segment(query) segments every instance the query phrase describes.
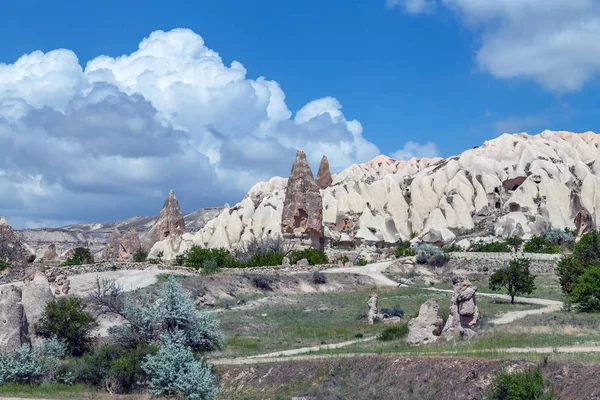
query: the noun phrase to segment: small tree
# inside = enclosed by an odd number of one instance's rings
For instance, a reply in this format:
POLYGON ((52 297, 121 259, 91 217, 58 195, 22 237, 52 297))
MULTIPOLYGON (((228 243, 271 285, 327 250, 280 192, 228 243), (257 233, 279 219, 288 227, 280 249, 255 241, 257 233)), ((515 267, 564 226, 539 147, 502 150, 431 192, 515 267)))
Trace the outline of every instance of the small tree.
POLYGON ((0 255, 0 271, 2 271, 4 270, 12 267, 12 263, 10 259, 5 255, 0 255))
POLYGON ((511 304, 514 304, 514 297, 521 294, 531 294, 535 289, 535 275, 530 275, 530 260, 526 258, 516 258, 511 260, 508 267, 496 271, 489 279, 489 286, 491 290, 496 291, 506 289, 507 293, 511 298, 511 304))
POLYGON ((144 251, 141 247, 133 256, 134 262, 138 262, 139 263, 144 262, 146 261, 148 256, 148 252, 144 251))
POLYGON ((60 340, 64 341, 71 353, 77 356, 83 354, 90 346, 92 341, 91 332, 98 325, 92 315, 84 310, 84 303, 82 299, 78 297, 71 296, 69 297, 62 297, 52 301, 47 304, 45 310, 36 326, 36 331, 38 335, 47 338, 55 337, 60 340))
POLYGON ((513 249, 515 253, 518 251, 523 243, 523 239, 517 236, 512 236, 507 238, 506 237, 505 243, 513 249))
POLYGON ((90 248, 78 247, 74 249, 74 253, 63 263, 63 266, 71 266, 87 264, 94 264, 94 258, 89 249, 90 248))
POLYGON ((492 385, 489 400, 551 400, 553 397, 553 388, 545 384, 540 368, 527 371, 517 371, 509 372, 503 369, 496 377, 492 385))
POLYGON ((573 289, 571 299, 573 302, 578 304, 578 307, 581 311, 588 312, 600 311, 600 267, 591 267, 582 274, 578 279, 577 283, 573 289))
POLYGON ((523 252, 534 253, 555 254, 560 252, 559 245, 548 240, 541 236, 533 236, 530 240, 526 242, 523 248, 523 252))
POLYGON ((575 286, 576 286, 580 276, 587 270, 593 267, 600 267, 600 234, 596 231, 592 231, 582 236, 579 242, 574 247, 573 252, 570 256, 565 256, 560 260, 556 269, 561 287, 563 291, 566 295, 571 295, 575 286))

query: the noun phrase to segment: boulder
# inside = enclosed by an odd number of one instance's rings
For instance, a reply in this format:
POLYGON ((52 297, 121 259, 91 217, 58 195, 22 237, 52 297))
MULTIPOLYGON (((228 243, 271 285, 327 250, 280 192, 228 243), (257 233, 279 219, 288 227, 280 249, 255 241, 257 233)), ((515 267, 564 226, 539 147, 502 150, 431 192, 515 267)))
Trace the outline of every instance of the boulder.
POLYGON ((42 261, 47 262, 53 262, 58 261, 59 257, 55 244, 50 244, 47 248, 43 254, 42 259, 42 261))
POLYGON ((409 331, 407 339, 407 342, 411 344, 420 344, 433 343, 438 341, 442 332, 443 326, 443 321, 439 316, 439 304, 434 300, 430 299, 421 305, 418 317, 410 320, 408 324, 409 331))
POLYGON ((443 335, 449 340, 457 337, 472 338, 475 334, 474 328, 478 322, 479 312, 476 302, 475 295, 477 291, 477 287, 473 286, 467 277, 462 274, 457 274, 452 277, 453 289, 453 295, 451 300, 450 313, 443 330, 443 335))
POLYGON ((281 223, 283 234, 292 234, 302 236, 307 236, 319 239, 323 238, 323 203, 319 187, 316 182, 307 161, 305 153, 301 150, 298 150, 287 185, 281 223))
POLYGON ((285 256, 284 256, 282 260, 282 262, 281 266, 287 267, 290 266, 290 261, 289 257, 285 256))
POLYGON ((330 168, 328 160, 326 156, 324 155, 321 160, 316 180, 316 182, 320 189, 325 189, 331 185, 333 180, 330 172, 330 168))
POLYGON ((13 285, 0 287, 0 351, 10 350, 21 345, 29 342, 28 335, 28 325, 26 316, 22 302, 22 293, 21 289, 13 285))
POLYGON ((298 260, 295 265, 300 266, 308 266, 310 265, 308 260, 305 258, 298 260))
POLYGON ((38 342, 39 338, 36 337, 35 324, 38 323, 44 311, 47 304, 54 299, 49 282, 45 274, 40 271, 36 271, 32 278, 24 281, 22 292, 22 304, 29 326, 29 335, 33 343, 38 342))
POLYGON ((146 251, 150 251, 154 244, 167 238, 174 235, 182 236, 185 232, 185 221, 180 206, 173 190, 171 190, 168 195, 157 219, 155 223, 144 239, 143 247, 146 251))

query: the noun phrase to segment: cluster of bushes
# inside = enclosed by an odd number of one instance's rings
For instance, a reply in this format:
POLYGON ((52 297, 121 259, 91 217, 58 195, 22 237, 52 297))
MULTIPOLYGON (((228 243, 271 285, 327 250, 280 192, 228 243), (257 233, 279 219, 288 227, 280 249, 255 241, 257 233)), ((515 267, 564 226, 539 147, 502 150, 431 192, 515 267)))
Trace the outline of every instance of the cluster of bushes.
POLYGON ((538 367, 531 370, 509 372, 506 370, 501 370, 499 374, 495 377, 486 399, 491 400, 552 400, 553 396, 553 388, 545 383, 540 368, 538 367))
POLYGON ((472 244, 470 250, 472 252, 492 252, 511 253, 511 247, 504 241, 499 241, 487 242, 479 241, 472 244))
POLYGON ((546 237, 540 236, 534 236, 529 240, 527 241, 523 247, 523 251, 529 253, 555 254, 560 253, 561 250, 559 244, 546 239, 546 237))
POLYGON ((95 262, 92 254, 89 248, 82 247, 78 247, 74 249, 73 254, 69 257, 67 259, 62 265, 65 266, 72 266, 88 264, 92 264, 95 262))
POLYGON ((563 292, 572 303, 576 303, 578 308, 582 311, 588 312, 595 311, 600 311, 600 234, 596 231, 591 231, 581 237, 580 241, 575 244, 571 254, 563 257, 559 262, 556 270, 559 277, 559 281, 563 292))
POLYGON ((402 339, 404 337, 408 334, 408 325, 405 323, 401 323, 399 324, 393 325, 386 328, 382 331, 378 337, 378 340, 383 341, 390 341, 402 339))
POLYGON ((324 251, 313 248, 306 248, 308 249, 292 251, 289 255, 290 264, 296 264, 299 260, 303 259, 307 259, 310 265, 321 265, 328 264, 329 262, 328 258, 324 251))
POLYGON ((49 338, 39 347, 24 346, 0 355, 0 384, 11 383, 34 384, 45 382, 54 382, 70 384, 78 383, 107 389, 112 392, 123 393, 146 391, 155 396, 174 397, 188 399, 214 399, 216 395, 216 381, 211 369, 202 359, 202 353, 222 348, 222 338, 218 328, 218 323, 213 314, 198 311, 190 294, 186 292, 175 278, 171 277, 160 287, 159 295, 122 298, 122 291, 114 283, 98 282, 98 289, 89 299, 95 308, 119 314, 127 322, 109 330, 110 342, 92 350, 91 330, 95 327, 95 319, 86 311, 83 299, 72 297, 60 298, 48 304, 36 331, 49 338), (60 360, 68 354, 75 356, 66 360, 60 360))
POLYGON ((399 244, 395 249, 395 255, 397 258, 406 257, 411 257, 416 255, 416 254, 415 250, 411 248, 411 245, 409 241, 404 241, 399 244))
POLYGON ((419 264, 427 264, 434 267, 440 267, 446 264, 449 260, 448 255, 444 254, 440 248, 436 246, 428 244, 423 244, 415 247, 416 255, 415 261, 419 264))

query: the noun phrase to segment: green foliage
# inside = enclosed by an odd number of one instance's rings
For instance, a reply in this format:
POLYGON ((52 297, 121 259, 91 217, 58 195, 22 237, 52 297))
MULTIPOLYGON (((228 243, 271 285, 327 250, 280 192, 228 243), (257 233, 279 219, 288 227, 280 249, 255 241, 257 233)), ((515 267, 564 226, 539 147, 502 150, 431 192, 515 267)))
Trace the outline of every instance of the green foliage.
POLYGON ((356 266, 365 266, 369 264, 369 263, 366 259, 362 258, 360 258, 353 264, 356 266))
POLYGON ((237 266, 242 268, 246 267, 281 266, 284 256, 290 252, 286 243, 281 236, 272 237, 268 236, 259 239, 255 238, 251 240, 240 243, 231 251, 238 264, 237 266))
POLYGON ((185 345, 196 351, 208 351, 221 348, 222 344, 222 338, 218 328, 218 322, 212 313, 198 311, 191 296, 172 275, 161 285, 158 298, 152 299, 148 296, 142 298, 138 301, 128 298, 121 314, 128 322, 120 326, 111 328, 109 332, 113 340, 127 347, 133 348, 140 344, 159 341, 161 336, 167 332, 181 331, 185 339, 185 345))
POLYGON ((149 253, 140 248, 134 255, 133 259, 134 261, 139 263, 147 261, 148 254, 149 253))
POLYGON ((489 281, 489 286, 491 290, 496 291, 506 289, 507 294, 511 297, 511 304, 514 304, 514 297, 521 294, 531 294, 535 289, 535 275, 530 274, 530 259, 524 258, 516 258, 511 260, 508 267, 499 270, 490 276, 489 281))
POLYGON ((533 236, 530 240, 526 242, 523 248, 523 252, 533 253, 556 254, 560 252, 560 248, 558 244, 552 242, 547 240, 541 236, 533 236))
POLYGON ((404 337, 408 334, 408 325, 404 323, 393 325, 385 328, 378 337, 378 340, 383 341, 389 341, 398 340, 404 337))
POLYGON ((395 255, 397 258, 414 256, 417 253, 411 247, 411 245, 409 241, 404 241, 399 244, 395 249, 395 255))
POLYGON ((74 249, 74 253, 61 265, 66 266, 72 266, 88 264, 94 264, 94 259, 89 248, 78 247, 74 249))
POLYGON ((491 394, 488 398, 491 400, 551 400, 553 396, 553 390, 545 388, 544 380, 539 367, 533 370, 518 372, 513 372, 501 371, 496 377, 492 385, 491 394))
POLYGON ((325 284, 327 283, 327 279, 324 273, 323 273, 319 271, 314 271, 312 275, 313 283, 318 284, 325 284))
POLYGON ((572 254, 568 256, 564 256, 559 262, 556 271, 558 275, 560 284, 563 291, 566 295, 571 295, 577 285, 579 278, 584 272, 593 267, 600 267, 600 234, 596 231, 592 231, 580 237, 582 238, 575 245, 572 254))
POLYGON ((50 338, 54 337, 65 342, 70 353, 74 355, 81 355, 90 347, 92 339, 91 334, 92 330, 97 326, 95 319, 90 313, 86 312, 84 303, 81 298, 73 296, 57 298, 47 304, 38 324, 36 326, 37 334, 46 338, 50 338))
POLYGON ((310 265, 321 265, 328 264, 329 262, 328 258, 324 251, 313 248, 306 248, 308 249, 293 251, 289 254, 290 264, 294 265, 298 261, 302 259, 307 259, 310 265))
POLYGON ((391 317, 398 317, 403 318, 405 314, 404 310, 398 306, 395 306, 392 308, 381 307, 381 313, 386 314, 391 317))
POLYGON ((177 333, 164 335, 157 354, 148 356, 142 366, 149 378, 148 387, 150 394, 157 396, 164 396, 168 397, 175 396, 179 398, 206 400, 215 399, 217 386, 210 367, 204 363, 195 359, 193 354, 189 348, 185 346, 183 337, 177 333))
POLYGON ((55 338, 44 341, 40 346, 32 347, 29 345, 22 345, 8 352, 0 354, 0 385, 13 383, 22 384, 38 384, 44 382, 56 382, 60 380, 60 360, 66 353, 67 349, 66 344, 55 338))
POLYGON ((522 245, 524 241, 523 239, 517 236, 511 236, 505 239, 506 246, 507 245, 512 248, 514 252, 517 252, 522 245))
POLYGON ((273 252, 258 252, 251 255, 249 260, 245 263, 240 265, 240 266, 248 268, 260 267, 269 266, 277 266, 281 265, 283 261, 284 255, 283 253, 273 252))
POLYGON ((464 250, 463 248, 455 243, 452 244, 444 247, 443 246, 442 250, 444 253, 459 252, 463 252, 464 250))
POLYGON ((187 267, 196 269, 196 270, 207 267, 214 272, 220 268, 227 267, 234 267, 237 263, 235 259, 227 249, 221 248, 214 249, 202 248, 196 245, 194 245, 184 253, 183 264, 187 267))
POLYGON ((0 271, 2 271, 4 270, 12 267, 12 263, 10 259, 6 256, 4 255, 0 255, 0 271))
POLYGON ((573 289, 571 301, 578 304, 578 308, 582 311, 587 312, 595 312, 600 311, 600 267, 595 267, 595 266, 586 270, 578 279, 577 283, 573 289))
POLYGON ((442 254, 442 250, 438 247, 433 245, 427 244, 421 244, 415 248, 416 253, 419 254, 423 254, 427 256, 431 256, 435 255, 442 254))
POLYGON ((154 355, 157 351, 157 347, 153 345, 140 345, 133 349, 129 349, 122 352, 121 356, 113 361, 108 372, 108 377, 112 385, 113 390, 118 393, 129 393, 140 389, 146 379, 146 374, 142 367, 143 363, 147 356, 154 355))
POLYGON ((471 246, 470 251, 473 252, 500 252, 507 253, 511 252, 511 249, 507 243, 502 241, 488 242, 478 241, 471 246))
POLYGON ((202 272, 203 274, 210 275, 218 272, 220 269, 219 265, 217 260, 213 259, 209 259, 211 260, 206 260, 203 265, 202 272))
POLYGON ((558 245, 569 245, 573 243, 575 239, 575 236, 573 232, 567 228, 563 230, 559 229, 550 228, 543 237, 548 241, 554 243, 558 245))

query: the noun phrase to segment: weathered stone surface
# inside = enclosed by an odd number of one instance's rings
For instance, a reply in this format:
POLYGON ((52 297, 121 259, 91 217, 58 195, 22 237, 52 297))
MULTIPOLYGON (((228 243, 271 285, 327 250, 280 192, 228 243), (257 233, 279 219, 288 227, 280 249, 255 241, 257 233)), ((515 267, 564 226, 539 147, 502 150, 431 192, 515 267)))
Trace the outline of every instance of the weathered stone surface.
POLYGON ((476 302, 475 296, 477 291, 477 287, 473 286, 467 277, 462 274, 456 274, 452 277, 453 289, 453 294, 450 309, 450 313, 443 330, 443 335, 449 340, 460 336, 466 338, 472 338, 475 334, 474 328, 477 323, 479 316, 479 311, 476 302))
POLYGON ((0 256, 6 257, 15 265, 22 265, 26 263, 29 255, 27 251, 21 242, 19 237, 15 233, 11 226, 6 221, 3 217, 0 217, 0 256))
POLYGON ((47 304, 54 299, 49 282, 44 272, 36 271, 32 278, 24 281, 22 292, 22 304, 27 320, 29 327, 29 336, 33 344, 41 340, 36 336, 35 325, 40 319, 44 311, 47 304))
POLYGON ((50 244, 47 248, 43 254, 42 259, 42 261, 47 262, 53 262, 58 260, 59 259, 59 255, 55 244, 50 244))
POLYGON ((108 241, 103 254, 103 260, 120 261, 127 261, 132 260, 134 256, 141 248, 141 244, 137 233, 134 228, 129 228, 126 234, 121 235, 117 228, 115 228, 108 241))
POLYGON ((13 285, 0 287, 0 351, 9 350, 28 342, 28 325, 22 302, 22 293, 21 289, 13 285))
POLYGON ((319 187, 315 181, 307 161, 305 153, 301 150, 298 150, 287 185, 281 223, 283 233, 305 235, 321 239, 323 235, 323 202, 321 196, 319 187))
POLYGON ((430 299, 421 305, 418 317, 410 320, 408 324, 409 331, 407 339, 407 342, 411 344, 420 344, 433 343, 438 341, 442 332, 443 326, 443 321, 439 316, 439 306, 435 300, 430 299))
POLYGON ((320 164, 316 180, 316 182, 320 189, 325 189, 331 185, 333 180, 331 175, 329 163, 327 157, 323 156, 320 164))
POLYGON ((305 258, 298 260, 295 265, 300 266, 306 266, 310 265, 308 260, 305 258))
POLYGON ((144 248, 147 252, 152 248, 154 244, 163 240, 171 236, 182 236, 185 232, 185 224, 184 217, 174 192, 171 190, 168 195, 159 215, 155 223, 144 239, 144 248))

